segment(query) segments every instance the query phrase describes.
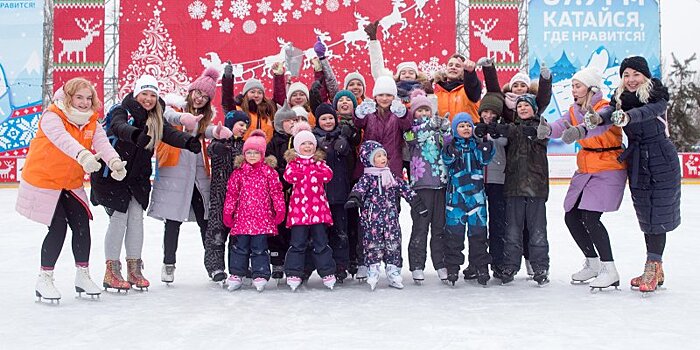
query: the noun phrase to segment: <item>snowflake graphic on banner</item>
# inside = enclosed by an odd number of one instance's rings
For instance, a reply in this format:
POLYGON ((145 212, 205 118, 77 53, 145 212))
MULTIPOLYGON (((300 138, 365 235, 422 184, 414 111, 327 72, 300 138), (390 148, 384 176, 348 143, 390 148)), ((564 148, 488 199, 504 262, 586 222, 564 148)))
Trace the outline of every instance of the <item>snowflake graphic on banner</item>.
POLYGON ((434 56, 430 57, 429 61, 421 61, 418 65, 419 70, 423 72, 431 79, 436 72, 447 70, 445 64, 439 64, 439 58, 434 56))
POLYGON ((207 6, 203 3, 198 0, 193 2, 188 6, 188 10, 189 16, 193 19, 200 19, 204 18, 205 15, 207 10, 207 6))
POLYGON ((154 9, 154 17, 148 21, 148 27, 142 31, 144 38, 140 41, 137 49, 131 53, 131 62, 122 74, 119 96, 122 98, 132 91, 134 82, 142 75, 147 74, 153 75, 159 81, 159 85, 162 94, 171 93, 186 95, 188 86, 190 82, 183 65, 177 54, 177 47, 173 44, 169 34, 162 21, 160 15, 163 10, 154 9))
POLYGON ((272 11, 271 4, 271 2, 269 1, 261 0, 260 2, 256 4, 257 8, 257 13, 260 13, 264 15, 262 16, 265 16, 270 12, 272 11))
POLYGON ((248 0, 232 0, 230 9, 229 9, 232 14, 234 18, 244 19, 250 15, 250 10, 253 6, 248 3, 248 0))

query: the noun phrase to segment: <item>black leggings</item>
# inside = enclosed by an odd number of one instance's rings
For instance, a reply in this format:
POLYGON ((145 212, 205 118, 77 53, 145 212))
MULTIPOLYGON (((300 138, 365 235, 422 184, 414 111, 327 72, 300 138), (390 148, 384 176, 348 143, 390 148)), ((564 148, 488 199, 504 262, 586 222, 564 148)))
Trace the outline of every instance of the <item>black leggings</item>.
POLYGON ((67 226, 70 226, 72 233, 72 248, 75 261, 76 264, 84 265, 88 265, 91 242, 89 222, 89 212, 87 208, 87 204, 82 202, 75 194, 67 190, 62 190, 55 211, 48 233, 43 241, 41 253, 41 267, 47 269, 53 269, 58 259, 66 237, 67 231, 67 226))
POLYGON ((573 238, 581 250, 587 258, 594 258, 600 256, 600 261, 613 261, 611 246, 608 232, 600 220, 602 212, 584 210, 578 208, 581 198, 579 197, 573 209, 565 213, 565 222, 573 238))
POLYGON ((644 236, 648 255, 657 255, 659 260, 663 254, 665 248, 666 240, 666 233, 661 234, 645 234, 644 236))
MULTIPOLYGON (((176 253, 178 246, 178 242, 181 222, 172 220, 166 220, 165 224, 164 245, 164 255, 163 264, 176 264, 176 253)), ((193 191, 193 194, 191 202, 192 209, 194 212, 197 223, 199 227, 203 246, 204 246, 207 222, 204 218, 205 211, 203 199, 195 184, 193 191)))

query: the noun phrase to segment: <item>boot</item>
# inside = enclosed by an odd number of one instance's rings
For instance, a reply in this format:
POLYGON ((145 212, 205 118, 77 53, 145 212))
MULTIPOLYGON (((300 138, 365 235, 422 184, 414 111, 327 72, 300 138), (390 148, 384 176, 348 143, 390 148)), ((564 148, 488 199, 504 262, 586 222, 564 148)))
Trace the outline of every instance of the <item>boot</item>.
POLYGON ((161 281, 169 284, 170 283, 174 282, 174 275, 175 265, 173 264, 164 264, 162 268, 161 275, 161 281))
MULTIPOLYGON (((378 264, 372 264, 369 268, 368 270, 366 279, 371 288, 371 290, 375 290, 376 287, 379 279, 379 273, 380 265, 378 264)), ((358 277, 359 275, 359 268, 358 270, 358 277)))
POLYGON ((303 280, 299 277, 295 276, 288 276, 287 279, 287 285, 294 291, 301 285, 302 281, 303 280))
POLYGON ((227 280, 228 289, 229 291, 233 291, 237 290, 241 288, 243 283, 241 277, 240 277, 236 275, 230 275, 227 280))
POLYGON ((336 269, 335 278, 336 278, 336 282, 342 284, 345 278, 346 279, 348 275, 348 274, 345 267, 341 265, 338 265, 336 269))
POLYGON ((280 265, 272 265, 272 271, 271 278, 278 280, 281 280, 284 276, 284 266, 280 265))
POLYGON ((216 282, 220 282, 224 281, 227 277, 226 273, 224 271, 220 270, 216 270, 211 273, 211 275, 212 281, 216 282))
POLYGON ((591 289, 602 289, 607 288, 613 286, 617 289, 619 285, 619 275, 616 269, 615 265, 613 261, 607 262, 601 262, 601 268, 597 276, 590 284, 591 289))
POLYGON ((508 267, 504 267, 501 271, 500 277, 502 285, 503 284, 504 285, 513 281, 514 280, 514 276, 516 275, 518 271, 508 267))
POLYGON ((262 292, 264 289, 268 281, 268 280, 262 277, 258 277, 254 279, 252 283, 258 292, 262 292))
POLYGON ((476 268, 470 264, 463 271, 465 281, 466 280, 472 280, 477 278, 477 275, 476 268))
POLYGON ((354 278, 358 271, 358 265, 356 261, 352 261, 349 263, 348 270, 348 274, 349 274, 354 278))
POLYGON ((53 303, 54 300, 58 302, 61 298, 61 295, 54 285, 53 270, 45 270, 41 269, 39 273, 35 288, 35 294, 39 299, 40 302, 42 298, 48 300, 49 300, 53 303))
POLYGON ((143 263, 142 259, 131 259, 127 258, 127 276, 128 282, 134 285, 142 290, 145 289, 147 290, 151 283, 142 275, 143 263))
POLYGON ((659 261, 647 261, 645 265, 645 270, 643 274, 639 283, 639 292, 654 292, 659 284, 659 280, 662 273, 662 263, 659 261))
POLYGON ((392 264, 388 264, 386 267, 386 271, 387 277, 390 283, 390 287, 393 287, 399 289, 403 289, 404 287, 403 282, 402 284, 401 268, 398 267, 392 264))
POLYGON ((447 268, 441 268, 436 271, 438 276, 441 281, 446 283, 448 280, 448 273, 447 268))
MULTIPOLYGON (((665 275, 661 264, 659 264, 659 271, 657 271, 658 275, 657 277, 658 285, 658 286, 662 286, 664 283, 665 275)), ((640 285, 643 275, 641 275, 634 278, 630 281, 632 289, 633 288, 638 288, 640 285)))
POLYGON ((103 281, 103 286, 106 291, 108 288, 115 289, 119 292, 123 290, 127 291, 131 288, 131 284, 123 279, 121 272, 121 265, 120 261, 116 260, 106 260, 106 270, 105 275, 103 281))
POLYGON ((362 266, 359 266, 355 275, 355 278, 361 281, 367 279, 368 277, 368 267, 364 265, 360 265, 362 266))
MULTIPOLYGON (((446 279, 445 281, 453 286, 454 286, 459 278, 459 266, 448 266, 446 269, 447 274, 446 279)), ((468 271, 469 267, 464 270, 464 271, 468 271)))
POLYGON ((95 296, 99 297, 101 291, 99 287, 92 281, 90 276, 88 266, 76 266, 75 287, 76 292, 81 296, 81 293, 85 293, 91 297, 95 296))
POLYGON ((415 271, 411 271, 413 280, 417 284, 422 284, 425 278, 423 270, 413 270, 415 271))
POLYGON ((324 277, 322 279, 324 286, 325 286, 331 290, 333 290, 334 286, 336 282, 336 278, 335 275, 331 274, 324 277))
POLYGON ((488 265, 484 265, 482 266, 478 266, 476 269, 476 278, 478 283, 483 286, 486 286, 488 281, 490 280, 490 277, 488 265))
POLYGON ((548 270, 538 270, 534 271, 533 279, 537 282, 539 286, 543 286, 549 283, 550 281, 548 277, 549 273, 548 274, 548 270))
POLYGON ((599 257, 593 258, 586 258, 582 269, 579 271, 571 275, 572 283, 579 283, 587 281, 594 278, 598 276, 601 268, 601 263, 599 257))

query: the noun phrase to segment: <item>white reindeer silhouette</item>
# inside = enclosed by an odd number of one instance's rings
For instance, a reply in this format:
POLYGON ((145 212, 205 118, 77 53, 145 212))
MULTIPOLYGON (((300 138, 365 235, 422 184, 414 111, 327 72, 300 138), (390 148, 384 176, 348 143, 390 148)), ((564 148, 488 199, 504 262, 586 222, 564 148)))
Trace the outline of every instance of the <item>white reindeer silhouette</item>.
POLYGON ((497 59, 498 52, 502 54, 502 60, 506 61, 506 54, 510 56, 511 63, 514 61, 514 55, 510 48, 511 43, 513 42, 514 38, 506 40, 494 40, 486 35, 495 27, 499 20, 500 19, 490 19, 484 22, 484 19, 479 19, 483 25, 483 28, 479 27, 474 21, 471 21, 471 25, 478 31, 474 33, 474 37, 478 37, 487 50, 487 57, 493 57, 497 59))
POLYGON ((280 46, 280 52, 274 55, 267 56, 263 58, 264 65, 263 66, 263 71, 262 75, 267 75, 268 77, 272 77, 271 72, 273 64, 277 62, 285 62, 286 54, 286 50, 291 48, 291 42, 286 41, 278 36, 277 41, 280 46))
POLYGON ((75 21, 77 25, 86 35, 80 39, 58 39, 63 45, 62 51, 59 53, 58 62, 61 62, 64 55, 66 55, 69 61, 72 53, 75 53, 75 62, 80 63, 80 53, 82 53, 83 58, 82 62, 86 62, 86 51, 88 46, 92 44, 94 37, 100 36, 100 30, 95 30, 103 25, 101 20, 97 25, 91 26, 93 19, 86 20, 85 18, 75 18, 75 21))
POLYGON ((400 9, 402 8, 406 8, 407 6, 403 0, 392 0, 393 9, 391 13, 387 16, 383 18, 379 21, 379 25, 382 27, 383 37, 385 40, 390 37, 389 29, 393 26, 400 23, 402 24, 400 31, 406 28, 408 24, 406 19, 402 17, 400 9))
POLYGON ((345 47, 345 53, 348 53, 349 49, 349 44, 352 44, 356 49, 360 50, 362 48, 355 42, 360 41, 364 41, 366 47, 369 40, 367 34, 363 28, 370 23, 369 18, 362 15, 354 11, 354 15, 358 28, 352 31, 342 33, 341 35, 343 39, 345 47))
POLYGON ((15 162, 10 160, 11 161, 3 161, 4 165, 5 163, 6 168, 0 169, 0 178, 5 179, 10 179, 10 172, 13 170, 15 166, 15 162))
POLYGON ((423 9, 425 6, 430 0, 414 0, 415 6, 415 18, 425 18, 426 14, 424 13, 423 9))
MULTIPOLYGON (((308 69, 311 65, 311 60, 317 56, 313 47, 303 51, 304 53, 303 69, 308 69)), ((319 29, 314 28, 314 33, 325 46, 326 42, 332 40, 328 32, 324 32, 319 29)), ((326 57, 329 59, 334 56, 332 50, 327 48, 326 53, 326 57)))

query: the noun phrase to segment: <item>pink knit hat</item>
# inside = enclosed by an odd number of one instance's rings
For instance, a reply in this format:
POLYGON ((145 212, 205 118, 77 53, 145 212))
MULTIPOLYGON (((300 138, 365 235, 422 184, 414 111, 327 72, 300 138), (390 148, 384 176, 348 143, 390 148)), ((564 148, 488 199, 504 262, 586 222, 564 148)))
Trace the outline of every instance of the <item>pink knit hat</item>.
POLYGON ((316 147, 317 141, 315 136, 311 131, 310 125, 306 122, 297 122, 292 129, 292 133, 294 136, 293 142, 294 148, 297 153, 300 153, 299 148, 301 144, 307 141, 311 141, 316 147))
POLYGON ((207 67, 204 71, 201 76, 191 83, 188 89, 188 93, 196 89, 201 91, 209 97, 209 101, 213 101, 216 94, 216 84, 219 78, 219 74, 218 70, 212 67, 207 67))
POLYGON ((425 91, 419 89, 415 89, 410 93, 411 101, 410 99, 411 105, 409 115, 411 117, 415 117, 415 113, 418 109, 422 107, 426 107, 430 109, 432 114, 434 114, 430 102, 426 96, 425 91))
POLYGON ((242 151, 244 155, 246 151, 251 149, 260 152, 263 157, 265 155, 266 147, 266 136, 265 132, 260 129, 256 129, 251 132, 244 144, 242 151))

